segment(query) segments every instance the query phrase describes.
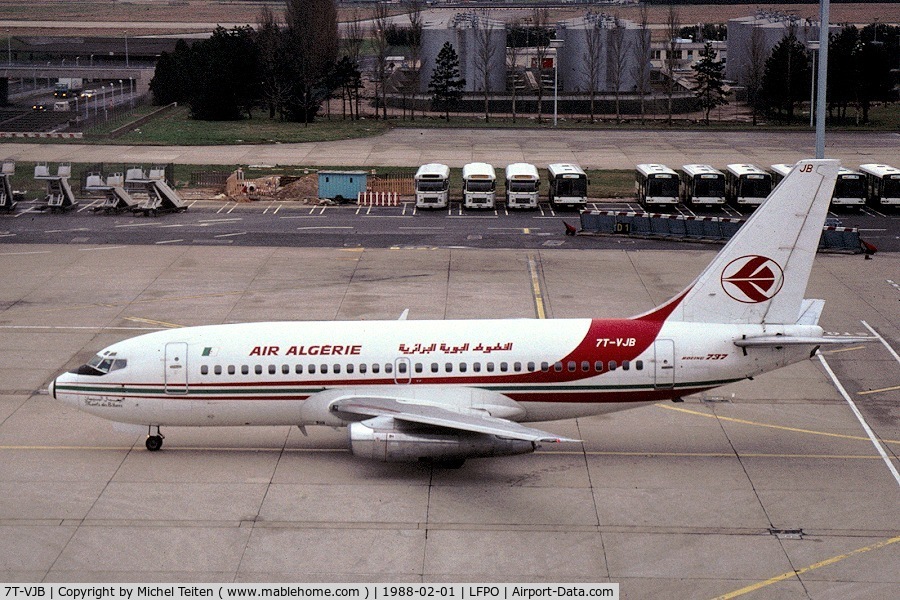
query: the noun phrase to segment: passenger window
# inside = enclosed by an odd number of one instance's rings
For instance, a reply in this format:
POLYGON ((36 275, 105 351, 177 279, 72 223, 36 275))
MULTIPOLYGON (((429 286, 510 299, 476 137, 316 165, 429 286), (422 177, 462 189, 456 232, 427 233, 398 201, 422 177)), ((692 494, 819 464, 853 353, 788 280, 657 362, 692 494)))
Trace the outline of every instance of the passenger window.
POLYGON ((336 364, 333 365, 333 373, 339 374, 341 371, 341 365, 336 363, 336 364))
POLYGON ((215 375, 221 375, 222 373, 222 369, 221 365, 215 365, 214 367, 214 371, 215 375))
POLYGON ((576 362, 574 361, 568 361, 567 364, 567 370, 570 372, 575 372, 576 368, 576 362))
POLYGON ((432 373, 436 373, 439 371, 439 367, 438 363, 431 363, 431 371, 432 373))
POLYGON ((459 364, 459 368, 460 372, 466 372, 467 370, 467 363, 464 362, 459 364))
POLYGON ((257 375, 261 375, 263 373, 263 369, 261 365, 255 365, 255 369, 254 367, 255 372, 257 375))
POLYGON ((635 362, 635 366, 636 370, 643 370, 643 362, 642 360, 638 360, 635 362))
POLYGON ((277 369, 275 365, 271 364, 269 365, 268 366, 268 373, 273 375, 276 373, 277 369))
POLYGON ((241 368, 241 372, 244 376, 245 375, 249 374, 249 366, 247 365, 242 365, 241 368))
POLYGON ((386 363, 384 366, 384 372, 389 374, 393 372, 393 364, 391 363, 386 363))
POLYGON ((624 360, 622 364, 622 369, 626 371, 630 370, 630 363, 628 360, 624 360))
POLYGON ((594 370, 597 372, 602 372, 604 369, 604 365, 603 361, 596 361, 594 364, 594 370))
POLYGON ((354 373, 354 364, 351 363, 346 366, 346 371, 349 375, 350 374, 354 373))
POLYGON ((236 369, 234 365, 229 365, 227 368, 228 373, 229 375, 233 375, 236 373, 236 369))
POLYGON ((445 370, 447 373, 451 373, 453 371, 453 367, 452 363, 448 362, 446 363, 445 364, 445 370))
POLYGON ((561 372, 563 369, 563 363, 561 362, 556 362, 554 365, 554 371, 557 372, 561 372))
POLYGON ((508 370, 508 364, 505 362, 501 362, 500 365, 500 371, 503 372, 507 372, 508 370))
POLYGON ((359 365, 359 371, 361 374, 365 374, 367 371, 367 365, 364 363, 363 363, 359 365))
POLYGON ((480 362, 477 362, 473 363, 473 372, 481 372, 481 364, 480 362))
POLYGON ((398 373, 403 374, 407 373, 407 364, 405 361, 401 361, 397 363, 397 369, 398 373))
POLYGON ((325 374, 329 373, 328 372, 328 365, 323 363, 323 364, 320 365, 320 373, 325 374))
POLYGON ((315 374, 316 372, 316 368, 314 364, 309 364, 307 368, 308 375, 309 374, 315 374))
POLYGON ((286 364, 283 364, 282 367, 282 374, 288 375, 289 373, 290 375, 290 366, 286 364))
POLYGON ((590 369, 590 365, 589 361, 582 361, 581 366, 581 370, 584 372, 588 372, 590 369))
POLYGON ((301 364, 297 364, 296 366, 295 364, 295 373, 298 374, 302 374, 303 372, 303 367, 301 364))
POLYGON ((380 372, 380 367, 378 363, 373 363, 372 368, 372 373, 376 373, 376 374, 380 372))
POLYGON ((494 372, 495 368, 495 366, 493 362, 489 362, 486 364, 486 368, 487 372, 494 372))
POLYGON ((423 364, 421 363, 415 363, 415 364, 414 368, 416 373, 422 373, 423 371, 423 364))
POLYGON ((207 365, 203 365, 202 367, 201 365, 200 371, 201 375, 207 375, 209 371, 209 369, 207 365))
POLYGON ((515 362, 513 365, 513 370, 516 372, 521 372, 522 368, 522 366, 520 362, 515 362))
POLYGON ((615 361, 609 361, 609 370, 612 371, 616 370, 617 368, 617 362, 615 361))
POLYGON ((542 362, 541 365, 541 371, 544 372, 549 372, 550 368, 550 366, 548 362, 542 362))
POLYGON ((536 364, 533 362, 528 362, 527 364, 527 368, 528 372, 534 372, 536 369, 536 364))

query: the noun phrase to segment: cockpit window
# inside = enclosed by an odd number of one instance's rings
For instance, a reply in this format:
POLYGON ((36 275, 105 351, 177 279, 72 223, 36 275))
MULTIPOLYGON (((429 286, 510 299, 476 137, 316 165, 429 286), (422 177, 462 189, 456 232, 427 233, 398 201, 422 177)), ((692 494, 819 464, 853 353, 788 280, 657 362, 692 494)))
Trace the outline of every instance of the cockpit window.
POLYGON ((75 373, 82 375, 86 375, 101 376, 116 370, 124 369, 127 365, 127 359, 118 357, 116 352, 112 352, 106 351, 95 356, 87 363, 78 368, 75 373))

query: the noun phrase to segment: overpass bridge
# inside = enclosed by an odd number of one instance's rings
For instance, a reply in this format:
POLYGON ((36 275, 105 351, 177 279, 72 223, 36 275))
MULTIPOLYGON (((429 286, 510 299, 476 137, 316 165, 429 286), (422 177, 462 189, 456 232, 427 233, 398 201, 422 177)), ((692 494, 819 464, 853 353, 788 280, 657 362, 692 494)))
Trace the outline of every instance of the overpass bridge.
POLYGON ((56 61, 31 61, 27 62, 9 62, 0 65, 0 79, 35 79, 81 78, 87 80, 100 80, 129 82, 128 89, 133 85, 134 93, 139 96, 149 91, 149 83, 153 76, 155 69, 155 65, 151 63, 133 63, 129 65, 124 65, 120 63, 104 63, 96 60, 91 64, 61 64, 56 61))

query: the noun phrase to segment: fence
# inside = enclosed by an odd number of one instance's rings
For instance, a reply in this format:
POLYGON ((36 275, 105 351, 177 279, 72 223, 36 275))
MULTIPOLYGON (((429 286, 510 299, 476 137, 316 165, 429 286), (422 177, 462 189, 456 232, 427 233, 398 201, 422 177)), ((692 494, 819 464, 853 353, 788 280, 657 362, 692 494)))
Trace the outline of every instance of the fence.
MULTIPOLYGON (((598 234, 621 235, 690 241, 725 242, 733 236, 744 222, 742 219, 703 217, 649 213, 606 211, 583 211, 581 215, 581 234, 598 234)), ((825 227, 819 245, 819 251, 858 253, 862 251, 858 229, 841 227, 825 227)))

